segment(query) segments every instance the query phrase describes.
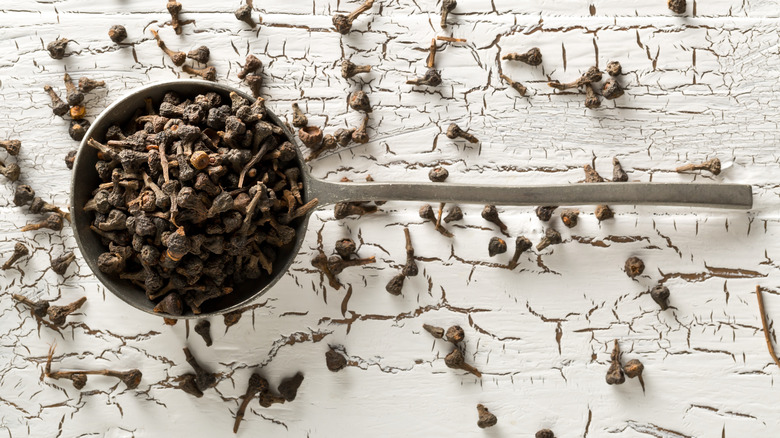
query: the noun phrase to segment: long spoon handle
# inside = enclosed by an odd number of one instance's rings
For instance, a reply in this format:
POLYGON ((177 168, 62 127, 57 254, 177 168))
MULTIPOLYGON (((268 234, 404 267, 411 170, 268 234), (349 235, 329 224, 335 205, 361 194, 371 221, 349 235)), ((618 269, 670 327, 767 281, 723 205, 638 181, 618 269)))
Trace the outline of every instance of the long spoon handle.
POLYGON ((743 209, 750 209, 752 205, 752 189, 750 185, 707 183, 672 183, 612 182, 580 184, 537 186, 511 186, 471 185, 440 183, 407 183, 401 182, 343 183, 329 182, 313 178, 306 180, 308 198, 317 197, 320 205, 354 201, 376 201, 383 200, 445 202, 526 206, 553 205, 595 205, 599 204, 624 205, 656 205, 743 209))

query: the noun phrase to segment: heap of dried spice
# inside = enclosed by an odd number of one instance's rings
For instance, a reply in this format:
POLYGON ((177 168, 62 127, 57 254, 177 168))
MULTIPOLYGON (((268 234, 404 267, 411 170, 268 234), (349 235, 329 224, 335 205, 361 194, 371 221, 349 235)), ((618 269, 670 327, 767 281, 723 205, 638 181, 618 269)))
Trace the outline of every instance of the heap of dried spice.
POLYGON ((155 311, 172 315, 183 315, 185 305, 196 315, 207 301, 229 294, 240 283, 274 275, 274 261, 291 248, 296 235, 296 220, 316 206, 317 199, 304 203, 300 169, 295 150, 282 129, 268 117, 262 98, 253 103, 232 92, 228 100, 215 92, 194 96, 184 96, 169 91, 157 105, 151 101, 123 126, 113 125, 106 130, 104 144, 91 137, 87 143, 98 150, 97 172, 102 182, 83 208, 95 214, 90 228, 99 236, 107 250, 97 260, 98 268, 106 274, 126 280, 141 288, 149 299, 157 303, 155 311))

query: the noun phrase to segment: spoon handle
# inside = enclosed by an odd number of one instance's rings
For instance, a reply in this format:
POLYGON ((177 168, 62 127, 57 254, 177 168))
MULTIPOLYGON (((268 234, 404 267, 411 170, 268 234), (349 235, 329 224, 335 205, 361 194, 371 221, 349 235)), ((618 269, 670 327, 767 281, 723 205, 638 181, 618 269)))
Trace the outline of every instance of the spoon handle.
POLYGON ((751 185, 708 183, 674 183, 612 182, 580 184, 536 186, 504 186, 438 183, 373 182, 369 183, 345 183, 329 182, 309 177, 306 182, 308 198, 319 198, 319 205, 356 201, 419 201, 528 206, 551 205, 595 205, 599 204, 622 205, 656 205, 748 209, 752 208, 752 189, 751 185))

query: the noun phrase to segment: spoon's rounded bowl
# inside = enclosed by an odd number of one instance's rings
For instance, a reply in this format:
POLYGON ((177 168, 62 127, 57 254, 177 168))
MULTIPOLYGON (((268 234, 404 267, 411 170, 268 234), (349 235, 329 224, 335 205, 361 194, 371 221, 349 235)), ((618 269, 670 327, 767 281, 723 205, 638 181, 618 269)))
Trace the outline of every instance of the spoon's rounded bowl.
MULTIPOLYGON (((87 145, 87 140, 91 138, 104 143, 106 130, 114 124, 122 125, 134 115, 137 109, 145 107, 145 99, 150 98, 158 105, 167 91, 173 91, 185 98, 193 98, 197 95, 212 92, 220 93, 224 102, 230 102, 229 93, 234 92, 251 102, 255 100, 251 95, 230 86, 199 80, 176 80, 150 84, 131 91, 104 110, 92 124, 81 143, 74 162, 70 192, 71 217, 74 236, 80 250, 89 267, 103 286, 126 303, 145 312, 168 318, 188 319, 206 317, 230 312, 242 308, 267 292, 288 270, 299 250, 304 237, 308 216, 300 218, 291 224, 296 230, 296 238, 288 245, 279 249, 273 265, 273 274, 234 285, 233 291, 225 296, 206 301, 201 307, 201 313, 196 315, 189 311, 181 316, 174 316, 153 312, 155 302, 148 299, 144 291, 129 281, 103 273, 97 266, 98 255, 108 250, 99 236, 89 228, 94 218, 93 213, 83 209, 101 182, 95 167, 98 160, 97 150, 87 145)), ((272 111, 267 112, 269 119, 282 128, 288 140, 296 146, 298 164, 304 173, 300 144, 288 127, 272 111)), ((302 196, 306 197, 307 190, 301 190, 302 196)))

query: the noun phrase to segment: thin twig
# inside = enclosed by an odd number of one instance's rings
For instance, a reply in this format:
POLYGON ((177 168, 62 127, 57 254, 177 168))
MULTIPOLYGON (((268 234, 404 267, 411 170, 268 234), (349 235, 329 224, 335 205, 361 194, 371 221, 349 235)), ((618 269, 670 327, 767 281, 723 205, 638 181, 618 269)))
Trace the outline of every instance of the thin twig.
POLYGON ((760 286, 756 285, 756 293, 758 301, 758 304, 764 332, 769 352, 775 363, 780 367, 780 361, 776 355, 774 349, 770 336, 769 330, 768 329, 766 315, 764 309, 762 294, 760 286))

